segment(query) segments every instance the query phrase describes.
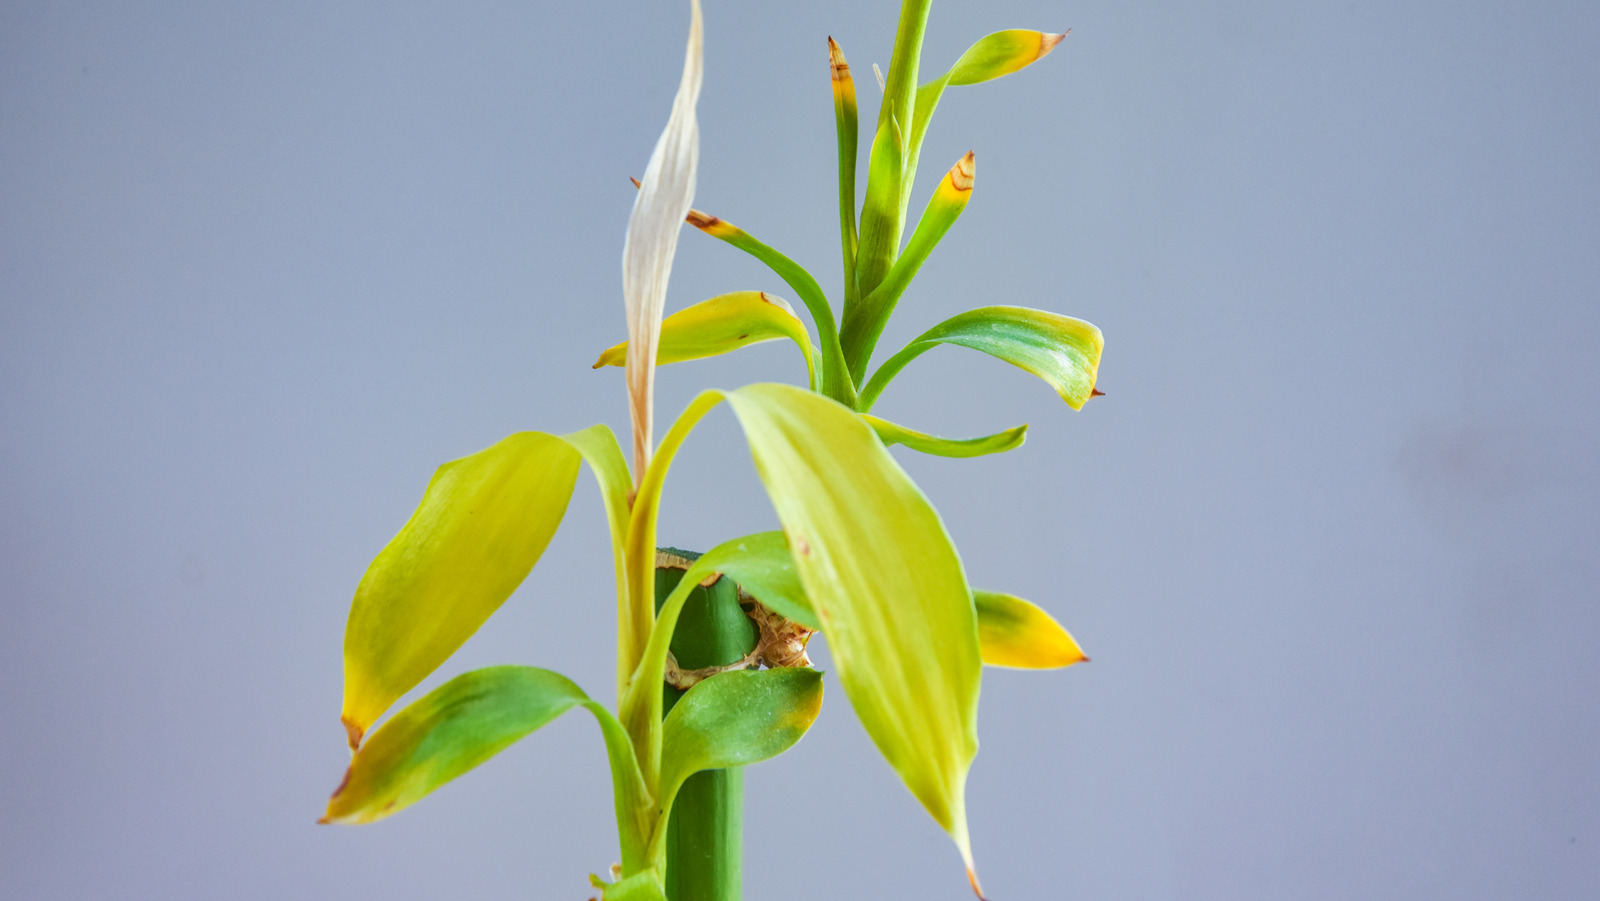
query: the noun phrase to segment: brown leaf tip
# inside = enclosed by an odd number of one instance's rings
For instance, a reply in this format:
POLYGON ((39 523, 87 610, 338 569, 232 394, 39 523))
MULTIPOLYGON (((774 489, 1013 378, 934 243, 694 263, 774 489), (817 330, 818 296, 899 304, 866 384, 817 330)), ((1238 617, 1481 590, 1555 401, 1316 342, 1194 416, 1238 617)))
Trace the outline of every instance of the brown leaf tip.
POLYGON ((848 81, 852 80, 849 67, 842 50, 834 39, 830 35, 828 38, 830 69, 833 81, 848 81))
POLYGON ((1105 392, 1101 391, 1097 387, 1091 389, 1091 397, 1105 396, 1105 392))
POLYGON ((642 183, 638 178, 630 176, 629 179, 630 181, 636 189, 642 188, 642 183))
POLYGON ((970 867, 967 868, 967 875, 969 880, 969 884, 979 901, 987 901, 979 883, 975 871, 970 867))
POLYGON ((349 748, 353 752, 359 749, 365 731, 364 727, 359 724, 347 715, 341 715, 341 722, 346 729, 349 748))
POLYGON ((1047 33, 1042 34, 1040 46, 1036 59, 1042 58, 1051 52, 1071 31, 1070 27, 1066 32, 1057 34, 1047 33))
POLYGON ((952 186, 955 190, 964 192, 972 190, 974 182, 975 170, 975 154, 969 150, 950 170, 949 177, 952 186))
POLYGON ((709 215, 697 210, 691 209, 686 217, 686 221, 691 225, 702 230, 710 230, 723 222, 718 217, 709 215))

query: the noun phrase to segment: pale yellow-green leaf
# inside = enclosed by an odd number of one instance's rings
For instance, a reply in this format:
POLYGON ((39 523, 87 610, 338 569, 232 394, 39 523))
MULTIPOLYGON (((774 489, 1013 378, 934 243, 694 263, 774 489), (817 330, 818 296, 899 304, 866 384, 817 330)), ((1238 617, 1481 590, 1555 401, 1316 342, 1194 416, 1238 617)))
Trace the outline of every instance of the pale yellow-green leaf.
MULTIPOLYGON (((970 845, 965 810, 965 778, 976 751, 976 710, 981 668, 975 611, 959 558, 936 512, 865 422, 851 410, 824 397, 786 385, 758 384, 727 392, 710 390, 697 397, 668 433, 635 502, 635 513, 660 492, 666 465, 697 420, 719 401, 727 399, 741 422, 759 474, 783 526, 801 582, 829 639, 829 646, 841 683, 871 737, 917 799, 953 838, 970 865, 970 845)), ((639 745, 634 721, 624 719, 639 745)))
POLYGON ((802 582, 822 624, 840 681, 869 735, 912 792, 971 861, 964 792, 967 772, 977 749, 976 714, 981 667, 975 613, 961 563, 937 513, 859 415, 829 400, 784 385, 749 385, 725 395, 742 423, 758 470, 785 531, 802 582))
MULTIPOLYGON (((713 297, 672 314, 661 322, 657 364, 662 365, 720 355, 754 344, 787 338, 793 341, 804 355, 809 376, 813 371, 812 347, 805 326, 785 299, 760 291, 740 291, 713 297)), ((625 341, 603 351, 593 368, 625 365, 629 344, 625 341)))
POLYGON ((572 494, 580 461, 579 453, 562 437, 536 432, 517 433, 480 452, 439 467, 414 515, 373 561, 357 589, 347 624, 344 649, 345 689, 342 716, 353 748, 378 716, 452 654, 512 594, 538 560, 559 525, 572 494))
POLYGON ((1009 668, 1038 669, 1060 668, 1088 660, 1072 636, 1047 612, 1025 600, 1008 594, 974 590, 973 597, 976 608, 982 656, 985 664, 1009 668))

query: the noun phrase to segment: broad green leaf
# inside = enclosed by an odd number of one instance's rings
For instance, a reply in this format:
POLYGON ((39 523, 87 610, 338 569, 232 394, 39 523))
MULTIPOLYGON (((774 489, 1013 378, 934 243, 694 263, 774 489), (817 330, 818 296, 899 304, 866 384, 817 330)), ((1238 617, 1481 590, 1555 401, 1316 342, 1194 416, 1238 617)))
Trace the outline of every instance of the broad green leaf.
POLYGON ((973 598, 975 603, 982 656, 986 665, 1028 669, 1060 668, 1088 660, 1072 636, 1044 610, 1019 597, 974 589, 973 598))
POLYGON ((869 414, 862 414, 862 418, 870 425, 885 445, 901 444, 921 453, 954 458, 968 458, 1009 451, 1019 447, 1024 443, 1028 426, 1024 424, 996 434, 968 439, 948 439, 919 432, 869 414))
POLYGON ((658 338, 668 284, 682 221, 689 211, 696 184, 699 144, 696 108, 703 77, 703 28, 699 0, 691 0, 691 22, 681 77, 669 118, 651 154, 629 221, 623 249, 623 284, 629 342, 635 351, 626 369, 633 434, 635 474, 642 477, 652 447, 653 393, 658 338))
POLYGON ((754 534, 730 541, 714 549, 708 566, 730 578, 744 591, 781 616, 812 629, 820 629, 820 624, 804 590, 783 532, 775 531, 754 534))
POLYGON ((964 312, 928 330, 884 363, 861 392, 859 410, 869 411, 885 387, 912 359, 943 342, 978 350, 1022 368, 1046 381, 1069 406, 1078 410, 1093 395, 1104 341, 1099 329, 1089 323, 1059 314, 1015 306, 990 306, 964 312))
MULTIPOLYGON (((662 365, 720 355, 754 344, 788 338, 798 346, 805 358, 809 375, 814 379, 811 344, 805 326, 794 314, 792 307, 782 298, 759 291, 742 291, 717 296, 683 309, 662 321, 657 364, 662 365)), ((603 351, 594 368, 625 365, 629 343, 625 341, 603 351)))
POLYGON ((946 77, 948 85, 970 85, 998 78, 1022 69, 1048 54, 1066 36, 1022 29, 1011 29, 990 34, 973 44, 949 71, 946 77))
POLYGON ((508 746, 576 706, 590 708, 601 727, 613 773, 615 800, 626 855, 642 865, 644 846, 639 833, 650 804, 626 735, 612 715, 564 677, 546 670, 522 666, 499 666, 473 671, 456 677, 395 715, 376 731, 354 756, 344 780, 330 800, 323 822, 365 823, 384 818, 412 804, 445 783, 469 771, 508 746))
POLYGON ((684 780, 702 770, 742 766, 766 760, 787 750, 804 736, 820 710, 823 691, 821 672, 804 668, 782 668, 759 671, 735 671, 718 674, 696 684, 682 697, 667 716, 663 728, 663 750, 659 782, 662 814, 660 830, 665 828, 666 813, 684 780))
MULTIPOLYGON (((729 392, 707 390, 694 400, 667 433, 635 500, 635 541, 639 541, 641 511, 657 504, 671 458, 700 417, 726 399, 741 422, 759 474, 783 526, 801 582, 825 631, 841 682, 870 736, 924 807, 955 840, 970 868, 970 845, 965 814, 964 781, 976 750, 975 719, 981 669, 975 611, 958 556, 936 512, 864 421, 851 410, 824 397, 790 386, 760 383, 729 392)), ((648 746, 648 717, 623 716, 637 746, 648 746)), ((668 624, 666 604, 650 644, 655 648, 668 624)), ((644 696, 651 686, 637 676, 632 695, 644 696)))
MULTIPOLYGON (((620 705, 621 719, 635 735, 647 736, 662 717, 662 683, 667 655, 683 606, 695 586, 714 574, 722 574, 781 615, 812 628, 817 628, 817 618, 805 596, 782 532, 765 532, 727 541, 696 558, 679 578, 676 586, 661 603, 649 640, 637 668, 626 682, 629 687, 620 705)), ((668 463, 680 442, 672 439, 679 429, 676 424, 657 459, 668 463)), ((647 504, 658 491, 659 482, 647 481, 641 495, 647 504)), ((653 741, 644 740, 645 747, 654 747, 653 741)))
POLYGON ((462 645, 515 590, 541 556, 560 523, 574 489, 580 455, 566 439, 539 432, 521 432, 475 454, 440 466, 413 516, 373 561, 356 591, 344 636, 345 690, 342 716, 353 749, 375 719, 462 645))
POLYGON ((971 196, 975 174, 975 155, 969 151, 953 165, 934 192, 903 252, 876 288, 857 304, 856 329, 852 334, 857 347, 865 347, 869 356, 898 301, 931 253, 964 210, 971 196))

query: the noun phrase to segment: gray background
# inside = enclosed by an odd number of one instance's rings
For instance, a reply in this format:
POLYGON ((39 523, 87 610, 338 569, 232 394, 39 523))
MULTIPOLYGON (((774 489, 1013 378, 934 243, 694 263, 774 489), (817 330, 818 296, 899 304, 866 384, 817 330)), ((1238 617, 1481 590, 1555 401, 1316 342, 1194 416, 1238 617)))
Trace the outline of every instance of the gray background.
MULTIPOLYGON (((961 436, 1032 422, 1026 448, 974 462, 900 456, 946 517, 975 583, 1036 598, 1073 630, 1095 661, 1063 672, 988 674, 970 800, 980 868, 995 899, 1592 898, 1600 879, 1600 489, 1600 306, 1600 7, 1592 3, 938 3, 925 52, 932 72, 980 35, 1006 26, 1075 30, 1051 58, 1015 77, 949 93, 929 137, 918 200, 962 151, 978 152, 973 204, 902 304, 884 349, 971 305, 1016 302, 1085 317, 1108 335, 1099 400, 1074 414, 1029 376, 970 351, 940 349, 908 368, 878 409, 914 427, 961 436)), ((313 825, 346 760, 338 714, 342 622, 364 566, 406 518, 433 468, 517 430, 626 424, 620 373, 588 366, 622 331, 619 258, 631 187, 665 118, 681 59, 686 4, 12 3, 0 8, 0 893, 9 898, 578 898, 615 855, 603 758, 592 723, 569 716, 390 822, 352 829, 313 825)), ((838 285, 833 139, 823 37, 837 36, 861 76, 889 57, 894 4, 708 2, 700 207, 741 224, 838 285)), ((747 896, 765 899, 968 897, 955 852, 882 764, 834 683, 822 719, 796 751, 749 772, 747 896)), ((543 664, 611 694, 611 567, 595 488, 586 475, 550 552, 519 593, 439 675, 501 661, 543 664)), ((663 540, 698 548, 775 522, 726 411, 700 429, 669 483, 663 540)), ((800 377, 793 350, 777 344, 662 372, 660 410, 669 417, 700 387, 800 377)), ((669 306, 740 288, 788 289, 730 247, 685 233, 669 306)), ((878 90, 860 79, 869 118, 878 90)))

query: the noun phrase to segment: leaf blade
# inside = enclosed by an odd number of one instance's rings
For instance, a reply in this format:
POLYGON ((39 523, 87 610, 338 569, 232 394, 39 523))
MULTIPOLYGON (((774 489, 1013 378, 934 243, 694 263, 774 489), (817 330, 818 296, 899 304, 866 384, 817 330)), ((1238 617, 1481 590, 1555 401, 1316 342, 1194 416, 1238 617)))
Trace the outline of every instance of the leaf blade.
POLYGON ((375 558, 358 587, 347 623, 344 648, 345 694, 341 715, 354 749, 374 720, 459 648, 517 588, 541 556, 564 516, 577 476, 580 455, 562 437, 522 431, 482 451, 439 467, 412 518, 375 558))
POLYGON ((801 580, 827 637, 841 682, 868 733, 913 794, 955 842, 970 866, 970 847, 965 810, 965 777, 976 751, 976 707, 981 670, 975 611, 958 556, 936 512, 862 419, 833 401, 782 385, 763 384, 725 393, 745 430, 758 471, 787 534, 801 580))
POLYGON ((1010 29, 989 34, 969 47, 947 73, 948 84, 953 86, 975 84, 999 78, 1027 67, 1050 53, 1065 37, 1066 33, 1056 34, 1024 29, 1010 29))
MULTIPOLYGON (((610 715, 588 698, 576 684, 554 672, 527 666, 497 666, 459 675, 389 719, 354 756, 344 780, 331 798, 322 822, 365 823, 388 817, 467 772, 574 707, 584 706, 594 710, 611 757, 616 786, 633 795, 644 788, 625 735, 610 715)), ((633 806, 646 807, 638 798, 633 806)))
POLYGON ((1034 604, 1012 595, 974 589, 973 596, 976 609, 982 658, 986 665, 1022 669, 1052 669, 1066 667, 1089 660, 1074 638, 1048 613, 1034 604))
POLYGON ((950 439, 923 433, 869 414, 861 414, 885 445, 900 444, 921 453, 952 458, 967 458, 1005 452, 1018 448, 1025 442, 1028 425, 1024 424, 995 434, 967 439, 950 439))
POLYGON ((699 134, 695 109, 701 89, 703 70, 703 27, 699 0, 691 0, 691 21, 682 74, 669 119, 656 144, 644 174, 628 223, 623 252, 623 279, 629 342, 636 350, 627 367, 636 479, 642 479, 652 448, 654 374, 661 317, 681 225, 690 208, 696 185, 699 147, 699 134))
MULTIPOLYGON (((661 324, 657 364, 663 365, 721 355, 758 343, 786 338, 794 342, 804 355, 810 377, 814 372, 811 343, 804 324, 785 299, 760 291, 740 291, 717 296, 690 306, 667 317, 661 324)), ((625 365, 629 343, 625 340, 603 352, 593 368, 625 365)))
POLYGON ((733 671, 713 676, 696 684, 678 702, 664 720, 660 788, 663 816, 684 780, 698 771, 748 765, 776 756, 800 741, 820 711, 823 692, 821 672, 803 668, 783 668, 758 671, 733 671))
POLYGON ((911 360, 939 344, 952 344, 984 352, 1042 378, 1074 411, 1079 409, 1093 396, 1104 343, 1100 330, 1088 322, 1054 313, 1017 306, 992 306, 966 311, 929 329, 884 363, 861 392, 860 410, 869 411, 886 386, 911 360))

